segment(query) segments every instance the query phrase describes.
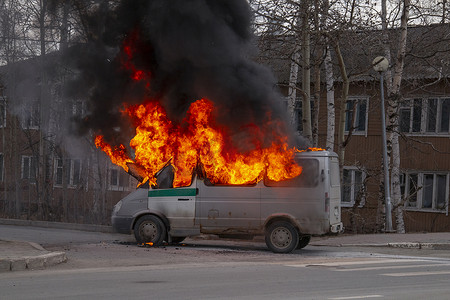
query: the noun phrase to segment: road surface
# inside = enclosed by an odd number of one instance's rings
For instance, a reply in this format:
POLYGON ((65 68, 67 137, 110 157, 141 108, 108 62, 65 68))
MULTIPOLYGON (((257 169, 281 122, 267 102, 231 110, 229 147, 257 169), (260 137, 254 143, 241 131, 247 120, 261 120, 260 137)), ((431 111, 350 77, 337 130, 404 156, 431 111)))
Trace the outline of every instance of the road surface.
MULTIPOLYGON (((290 254, 275 254, 269 251, 261 241, 251 242, 228 240, 188 240, 179 246, 151 247, 138 247, 131 236, 66 230, 0 225, 0 239, 5 238, 27 239, 40 244, 51 250, 66 251, 68 262, 47 269, 0 273, 0 299, 123 299, 127 298, 142 299, 335 299, 447 299, 450 292, 450 258, 408 255, 414 253, 401 248, 402 253, 383 253, 386 249, 331 247, 308 247, 290 254)), ((436 255, 443 254, 437 250, 436 255)))

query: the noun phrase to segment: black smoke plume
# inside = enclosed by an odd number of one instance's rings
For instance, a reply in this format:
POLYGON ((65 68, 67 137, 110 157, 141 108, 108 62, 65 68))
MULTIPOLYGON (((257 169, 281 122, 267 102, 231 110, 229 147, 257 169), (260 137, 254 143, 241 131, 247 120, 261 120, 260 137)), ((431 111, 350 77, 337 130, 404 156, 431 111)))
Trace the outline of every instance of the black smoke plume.
POLYGON ((140 103, 144 99, 159 99, 166 110, 171 120, 181 121, 191 103, 201 98, 206 98, 214 102, 217 109, 219 123, 228 127, 235 143, 242 148, 249 146, 242 142, 252 134, 247 128, 252 124, 266 129, 269 120, 269 129, 264 137, 260 137, 261 142, 267 144, 272 140, 271 129, 278 134, 289 135, 288 121, 281 96, 275 88, 276 80, 268 69, 254 62, 250 58, 255 55, 254 38, 251 28, 252 13, 246 0, 154 0, 124 1, 113 8, 100 7, 97 12, 92 14, 89 24, 93 33, 89 45, 73 49, 71 57, 80 71, 78 78, 68 89, 69 93, 88 92, 90 101, 89 106, 90 114, 81 124, 81 134, 91 129, 98 134, 103 134, 107 140, 125 143, 124 139, 130 132, 130 124, 124 124, 119 109, 123 103, 140 103), (144 83, 130 79, 130 71, 123 67, 124 52, 122 48, 125 40, 132 39, 133 35, 137 35, 132 62, 136 68, 148 71, 151 78, 149 87, 144 83))

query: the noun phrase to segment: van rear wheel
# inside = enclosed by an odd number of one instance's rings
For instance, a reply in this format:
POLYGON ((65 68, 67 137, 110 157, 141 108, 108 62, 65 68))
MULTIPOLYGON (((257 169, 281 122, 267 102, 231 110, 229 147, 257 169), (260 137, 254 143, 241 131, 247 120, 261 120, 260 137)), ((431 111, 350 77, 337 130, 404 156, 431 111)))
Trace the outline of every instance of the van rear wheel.
POLYGON ((138 243, 151 243, 152 246, 159 246, 163 243, 166 233, 166 229, 164 223, 157 217, 153 215, 146 215, 139 218, 134 228, 134 234, 136 239, 138 243))
POLYGON ((265 235, 265 240, 266 244, 270 250, 276 253, 289 253, 296 249, 299 241, 299 233, 295 227, 291 223, 284 221, 277 221, 270 225, 267 229, 265 235))

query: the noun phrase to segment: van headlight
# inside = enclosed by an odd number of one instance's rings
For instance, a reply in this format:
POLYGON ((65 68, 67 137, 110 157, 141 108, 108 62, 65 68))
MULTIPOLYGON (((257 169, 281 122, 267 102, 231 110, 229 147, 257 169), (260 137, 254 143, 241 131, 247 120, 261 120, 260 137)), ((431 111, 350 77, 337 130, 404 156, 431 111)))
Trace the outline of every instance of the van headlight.
POLYGON ((122 204, 122 200, 121 200, 114 206, 112 214, 115 215, 118 213, 121 208, 122 204))

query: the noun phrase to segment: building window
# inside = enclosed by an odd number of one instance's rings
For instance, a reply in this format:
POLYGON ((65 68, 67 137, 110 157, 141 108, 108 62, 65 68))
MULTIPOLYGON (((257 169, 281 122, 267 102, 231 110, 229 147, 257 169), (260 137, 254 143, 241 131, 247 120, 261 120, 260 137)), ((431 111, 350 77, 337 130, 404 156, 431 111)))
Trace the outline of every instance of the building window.
POLYGON ((1 99, 0 97, 0 128, 5 127, 6 127, 6 100, 3 96, 1 99))
POLYGON ((403 195, 406 199, 405 205, 406 209, 415 210, 436 211, 441 212, 448 212, 449 182, 450 173, 416 172, 418 173, 407 173, 401 178, 404 178, 402 184, 406 187, 402 190, 403 195))
POLYGON ((60 187, 65 184, 69 187, 74 187, 78 186, 81 182, 81 169, 82 165, 81 163, 81 159, 65 159, 63 162, 63 159, 55 159, 55 181, 54 185, 60 187))
POLYGON ((35 157, 33 156, 22 156, 22 174, 21 178, 23 179, 27 179, 31 182, 36 182, 37 172, 37 161, 35 157))
POLYGON ((3 181, 4 179, 4 154, 2 153, 0 153, 0 181, 3 181))
POLYGON ((27 129, 39 129, 40 123, 40 104, 38 100, 34 100, 36 101, 31 101, 31 103, 24 105, 21 122, 22 124, 22 128, 27 129))
POLYGON ((403 102, 400 108, 399 116, 400 118, 400 131, 406 133, 437 134, 450 134, 450 98, 429 98, 425 99, 417 98, 415 99, 408 99, 403 102))
POLYGON ((368 104, 368 98, 353 97, 348 99, 346 106, 345 119, 345 131, 349 132, 353 129, 353 133, 360 134, 365 134, 367 126, 368 104))
POLYGON ((342 181, 343 185, 341 191, 341 198, 342 206, 347 207, 351 207, 355 205, 355 203, 359 203, 358 206, 363 206, 365 202, 365 190, 364 181, 366 176, 365 172, 355 167, 344 167, 343 174, 343 179, 342 181))
POLYGON ((108 175, 109 181, 109 189, 115 191, 128 191, 130 186, 130 180, 129 182, 130 177, 122 168, 113 166, 115 167, 110 168, 109 171, 109 177, 108 175))

